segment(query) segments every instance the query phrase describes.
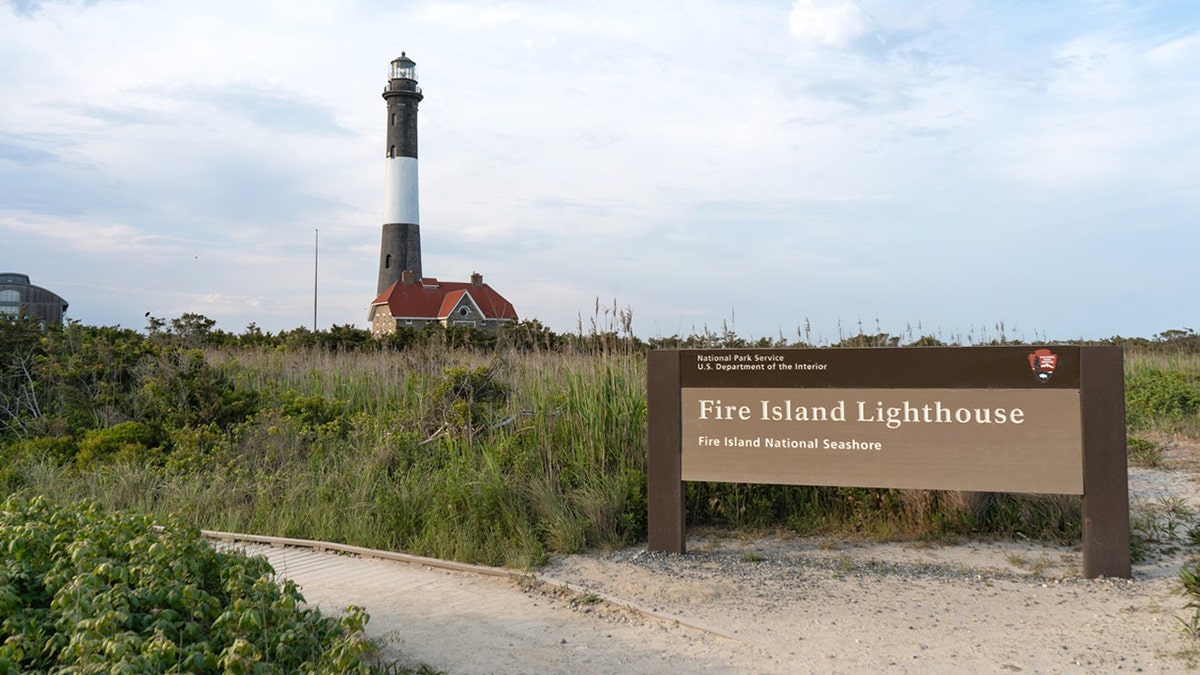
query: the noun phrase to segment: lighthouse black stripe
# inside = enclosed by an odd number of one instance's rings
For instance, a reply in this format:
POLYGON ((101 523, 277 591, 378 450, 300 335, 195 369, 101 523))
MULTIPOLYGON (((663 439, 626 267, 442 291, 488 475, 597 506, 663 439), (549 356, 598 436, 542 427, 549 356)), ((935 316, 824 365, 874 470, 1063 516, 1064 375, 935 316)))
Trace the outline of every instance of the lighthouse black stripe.
POLYGON ((377 288, 377 294, 381 294, 401 279, 403 271, 408 270, 413 272, 413 278, 419 280, 422 276, 419 226, 415 224, 400 224, 393 223, 382 226, 381 255, 377 288))
POLYGON ((416 158, 418 146, 417 139, 417 99, 396 96, 388 98, 388 114, 387 157, 407 157, 416 158))

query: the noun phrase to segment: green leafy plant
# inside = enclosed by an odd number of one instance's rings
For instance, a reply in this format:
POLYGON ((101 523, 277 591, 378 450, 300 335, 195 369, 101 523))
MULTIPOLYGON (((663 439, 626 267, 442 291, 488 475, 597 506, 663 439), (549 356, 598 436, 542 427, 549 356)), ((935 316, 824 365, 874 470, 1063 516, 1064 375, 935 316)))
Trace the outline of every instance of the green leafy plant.
POLYGON ((1129 465, 1144 468, 1163 468, 1166 460, 1166 453, 1163 447, 1157 442, 1136 436, 1130 436, 1127 440, 1127 455, 1129 465))
POLYGON ((446 370, 443 379, 433 388, 431 411, 440 431, 454 431, 471 441, 480 430, 485 429, 496 420, 497 413, 506 400, 510 389, 498 376, 503 366, 497 362, 490 365, 473 368, 453 367, 446 370))
POLYGON ((1185 566, 1179 571, 1178 575, 1182 585, 1182 594, 1188 599, 1184 609, 1192 610, 1192 615, 1187 619, 1180 619, 1183 625, 1182 630, 1189 637, 1194 640, 1200 639, 1200 563, 1196 563, 1189 566, 1185 566))
POLYGON ((1196 424, 1200 415, 1200 373, 1152 368, 1143 372, 1136 372, 1126 376, 1126 411, 1127 423, 1131 429, 1161 429, 1167 431, 1176 431, 1196 424))
POLYGON ((201 538, 197 529, 171 517, 157 525, 146 517, 108 513, 93 502, 60 507, 43 498, 8 498, 0 508, 0 550, 7 552, 0 567, 0 671, 141 672, 214 672, 323 673, 368 672, 378 647, 363 635, 368 614, 354 606, 339 618, 325 617, 309 607, 293 582, 277 583, 267 561, 212 549, 201 538))
POLYGON ((87 467, 100 462, 115 460, 147 460, 150 449, 157 446, 156 435, 153 430, 141 423, 134 421, 126 421, 110 427, 86 431, 79 443, 75 460, 78 466, 87 467))

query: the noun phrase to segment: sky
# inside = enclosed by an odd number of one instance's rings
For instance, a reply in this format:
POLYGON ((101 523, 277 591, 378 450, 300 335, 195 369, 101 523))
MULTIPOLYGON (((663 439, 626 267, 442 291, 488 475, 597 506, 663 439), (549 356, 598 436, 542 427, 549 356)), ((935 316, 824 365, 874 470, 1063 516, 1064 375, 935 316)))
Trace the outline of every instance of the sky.
POLYGON ((862 332, 976 342, 1002 337, 1030 341, 1137 336, 1200 326, 1200 6, 1191 0, 1051 2, 832 0, 630 2, 422 2, 237 0, 8 0, 0 5, 0 272, 22 272, 70 302, 68 315, 83 324, 145 329, 147 312, 162 319, 199 312, 235 334, 251 323, 271 332, 313 326, 314 285, 319 329, 348 324, 364 328, 377 277, 383 208, 386 107, 381 96, 392 60, 404 52, 415 61, 424 98, 419 113, 420 217, 424 275, 463 282, 475 271, 514 304, 519 315, 563 332, 618 326, 612 308, 632 312, 634 333, 643 339, 714 332, 825 343, 862 332))

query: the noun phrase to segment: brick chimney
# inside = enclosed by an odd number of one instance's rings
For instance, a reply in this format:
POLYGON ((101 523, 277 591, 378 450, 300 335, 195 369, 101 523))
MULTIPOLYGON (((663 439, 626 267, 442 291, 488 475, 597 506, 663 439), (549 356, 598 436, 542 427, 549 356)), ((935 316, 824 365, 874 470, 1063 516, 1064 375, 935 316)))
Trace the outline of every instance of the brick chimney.
POLYGON ((475 287, 479 287, 483 285, 483 278, 481 274, 477 272, 473 272, 471 275, 471 284, 475 287))
POLYGON ((416 281, 415 271, 411 270, 403 270, 401 274, 401 280, 402 284, 414 284, 416 281))

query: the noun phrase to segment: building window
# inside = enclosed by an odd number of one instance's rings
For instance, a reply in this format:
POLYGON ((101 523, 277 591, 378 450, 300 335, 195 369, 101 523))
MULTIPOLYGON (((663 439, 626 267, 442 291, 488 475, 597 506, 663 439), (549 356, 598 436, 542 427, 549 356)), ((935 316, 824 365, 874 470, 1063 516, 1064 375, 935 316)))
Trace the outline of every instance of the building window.
POLYGON ((4 290, 0 290, 0 313, 15 315, 19 314, 20 310, 20 291, 13 289, 8 289, 4 290))

